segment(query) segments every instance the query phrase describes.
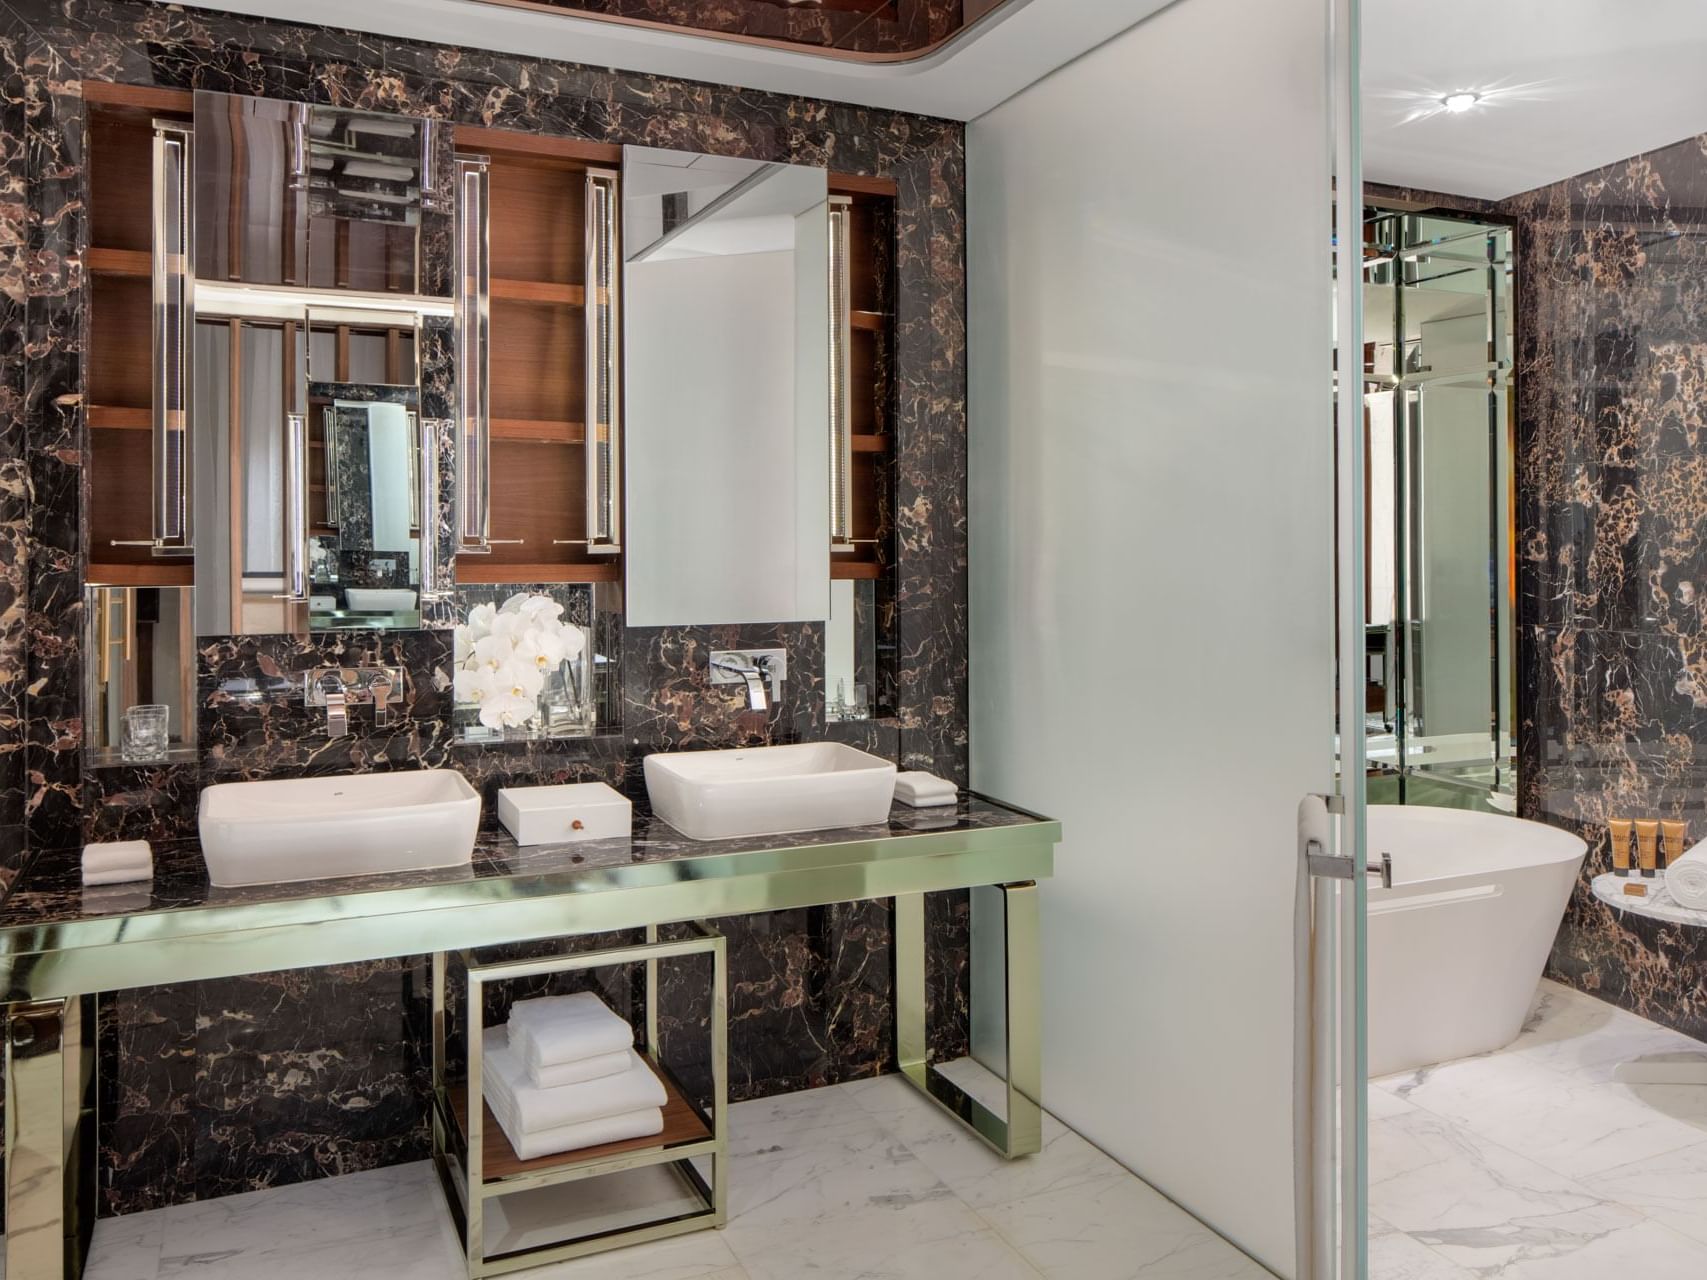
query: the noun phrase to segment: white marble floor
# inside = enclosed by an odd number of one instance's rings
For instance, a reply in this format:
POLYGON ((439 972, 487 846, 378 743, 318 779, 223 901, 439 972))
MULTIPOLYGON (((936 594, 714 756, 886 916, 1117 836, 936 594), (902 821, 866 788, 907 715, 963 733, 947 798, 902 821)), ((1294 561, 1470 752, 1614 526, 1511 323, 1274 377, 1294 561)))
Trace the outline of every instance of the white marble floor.
POLYGON ((1608 1280, 1698 1280, 1707 1274, 1707 1089, 1699 1086, 1627 1086, 1612 1079, 1618 1063, 1644 1056, 1703 1051, 1702 1044, 1559 985, 1544 981, 1522 1036, 1504 1051, 1378 1080, 1371 1089, 1371 1274, 1374 1280, 1608 1280))
MULTIPOLYGON (((731 1111, 731 1217, 728 1227, 523 1273, 544 1280, 1087 1280, 1263 1280, 1268 1274, 1059 1122, 1046 1118, 1044 1151, 1023 1161, 1005 1163, 894 1076, 735 1106, 731 1111)), ((430 1165, 416 1164, 100 1221, 86 1280, 455 1280, 464 1273, 430 1165)))

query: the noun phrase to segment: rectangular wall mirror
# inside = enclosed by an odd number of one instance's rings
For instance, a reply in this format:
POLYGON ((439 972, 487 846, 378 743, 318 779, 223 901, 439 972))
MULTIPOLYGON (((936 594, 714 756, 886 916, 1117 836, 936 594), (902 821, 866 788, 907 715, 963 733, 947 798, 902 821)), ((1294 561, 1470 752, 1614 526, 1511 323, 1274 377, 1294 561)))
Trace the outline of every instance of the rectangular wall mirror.
POLYGON ((85 745, 97 762, 155 763, 176 758, 195 745, 196 659, 190 588, 172 587, 92 586, 85 587, 85 652, 90 656, 85 668, 85 745), (164 729, 151 737, 133 732, 132 750, 126 752, 125 732, 127 712, 135 719, 151 706, 164 729))
POLYGON ((425 243, 445 237, 449 224, 452 153, 448 132, 430 119, 204 91, 195 94, 194 199, 197 216, 193 269, 199 281, 443 296, 450 289, 450 271, 421 251, 425 243))
POLYGON ((420 626, 422 576, 432 579, 431 545, 421 537, 422 511, 434 486, 424 482, 417 355, 421 318, 416 315, 311 306, 296 319, 198 314, 195 328, 194 395, 198 527, 230 532, 226 537, 203 536, 197 562, 197 627, 200 634, 281 633, 350 628, 412 628, 420 626))
POLYGON ((623 166, 624 391, 628 489, 626 618, 633 627, 824 620, 829 615, 830 425, 830 277, 827 173, 822 169, 627 146, 623 166))

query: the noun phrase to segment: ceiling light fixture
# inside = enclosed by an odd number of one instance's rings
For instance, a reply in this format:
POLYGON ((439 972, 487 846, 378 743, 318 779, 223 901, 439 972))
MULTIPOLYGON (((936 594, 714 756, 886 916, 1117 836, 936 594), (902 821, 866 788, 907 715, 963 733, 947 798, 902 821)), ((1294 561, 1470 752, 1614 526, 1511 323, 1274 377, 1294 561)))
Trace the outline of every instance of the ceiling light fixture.
POLYGON ((1476 105, 1481 99, 1479 94, 1468 92, 1449 94, 1441 99, 1441 103, 1447 112, 1457 114, 1467 112, 1476 105))

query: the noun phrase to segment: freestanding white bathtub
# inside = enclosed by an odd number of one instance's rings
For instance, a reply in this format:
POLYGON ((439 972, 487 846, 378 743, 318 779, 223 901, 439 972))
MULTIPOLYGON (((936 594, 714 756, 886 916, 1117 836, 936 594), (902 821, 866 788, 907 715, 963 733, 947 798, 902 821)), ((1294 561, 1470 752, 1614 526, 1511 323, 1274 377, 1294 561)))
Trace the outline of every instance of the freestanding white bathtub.
POLYGON ((1369 1071, 1373 1078, 1498 1049, 1519 1035, 1586 854, 1586 843, 1571 833, 1515 817, 1419 806, 1371 806, 1368 811, 1368 857, 1374 865, 1384 851, 1392 855, 1394 887, 1370 886, 1368 930, 1369 1071))

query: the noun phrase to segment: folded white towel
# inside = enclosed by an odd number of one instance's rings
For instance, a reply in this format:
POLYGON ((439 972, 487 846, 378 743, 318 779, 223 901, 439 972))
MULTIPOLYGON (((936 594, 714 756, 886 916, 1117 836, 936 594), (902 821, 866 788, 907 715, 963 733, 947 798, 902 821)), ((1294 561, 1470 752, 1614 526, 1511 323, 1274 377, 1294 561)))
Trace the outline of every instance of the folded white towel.
POLYGON ((151 847, 145 840, 88 844, 84 847, 81 864, 82 880, 85 885, 105 885, 152 879, 153 863, 151 847))
POLYGON ((530 1081, 536 1088, 549 1089, 582 1083, 622 1073, 630 1069, 633 1061, 633 1051, 628 1049, 545 1067, 528 1066, 530 1037, 524 1027, 512 1025, 510 1029, 510 1044, 512 1052, 522 1059, 530 1081))
POLYGON ((1691 909, 1707 911, 1707 840, 1691 848, 1688 852, 1668 866, 1665 872, 1666 889, 1677 903, 1691 909))
POLYGON ((596 994, 585 992, 567 996, 538 998, 518 1002, 511 1008, 510 1023, 527 1031, 526 1063, 541 1071, 564 1063, 632 1049, 635 1033, 627 1021, 613 1012, 596 994))
POLYGON ((913 771, 900 773, 896 777, 895 798, 912 807, 928 807, 956 803, 959 793, 952 782, 927 772, 913 771))
POLYGON ((529 1160, 608 1143, 653 1136, 663 1131, 662 1109, 653 1108, 533 1133, 520 1132, 513 1119, 493 1103, 491 1109, 519 1159, 529 1160))
POLYGON ((512 1138, 662 1106, 667 1098, 660 1079, 631 1048, 631 1067, 620 1074, 548 1090, 533 1086, 521 1058, 510 1048, 505 1028, 493 1028, 484 1035, 483 1091, 497 1113, 502 1108, 512 1119, 514 1125, 506 1127, 512 1138))

